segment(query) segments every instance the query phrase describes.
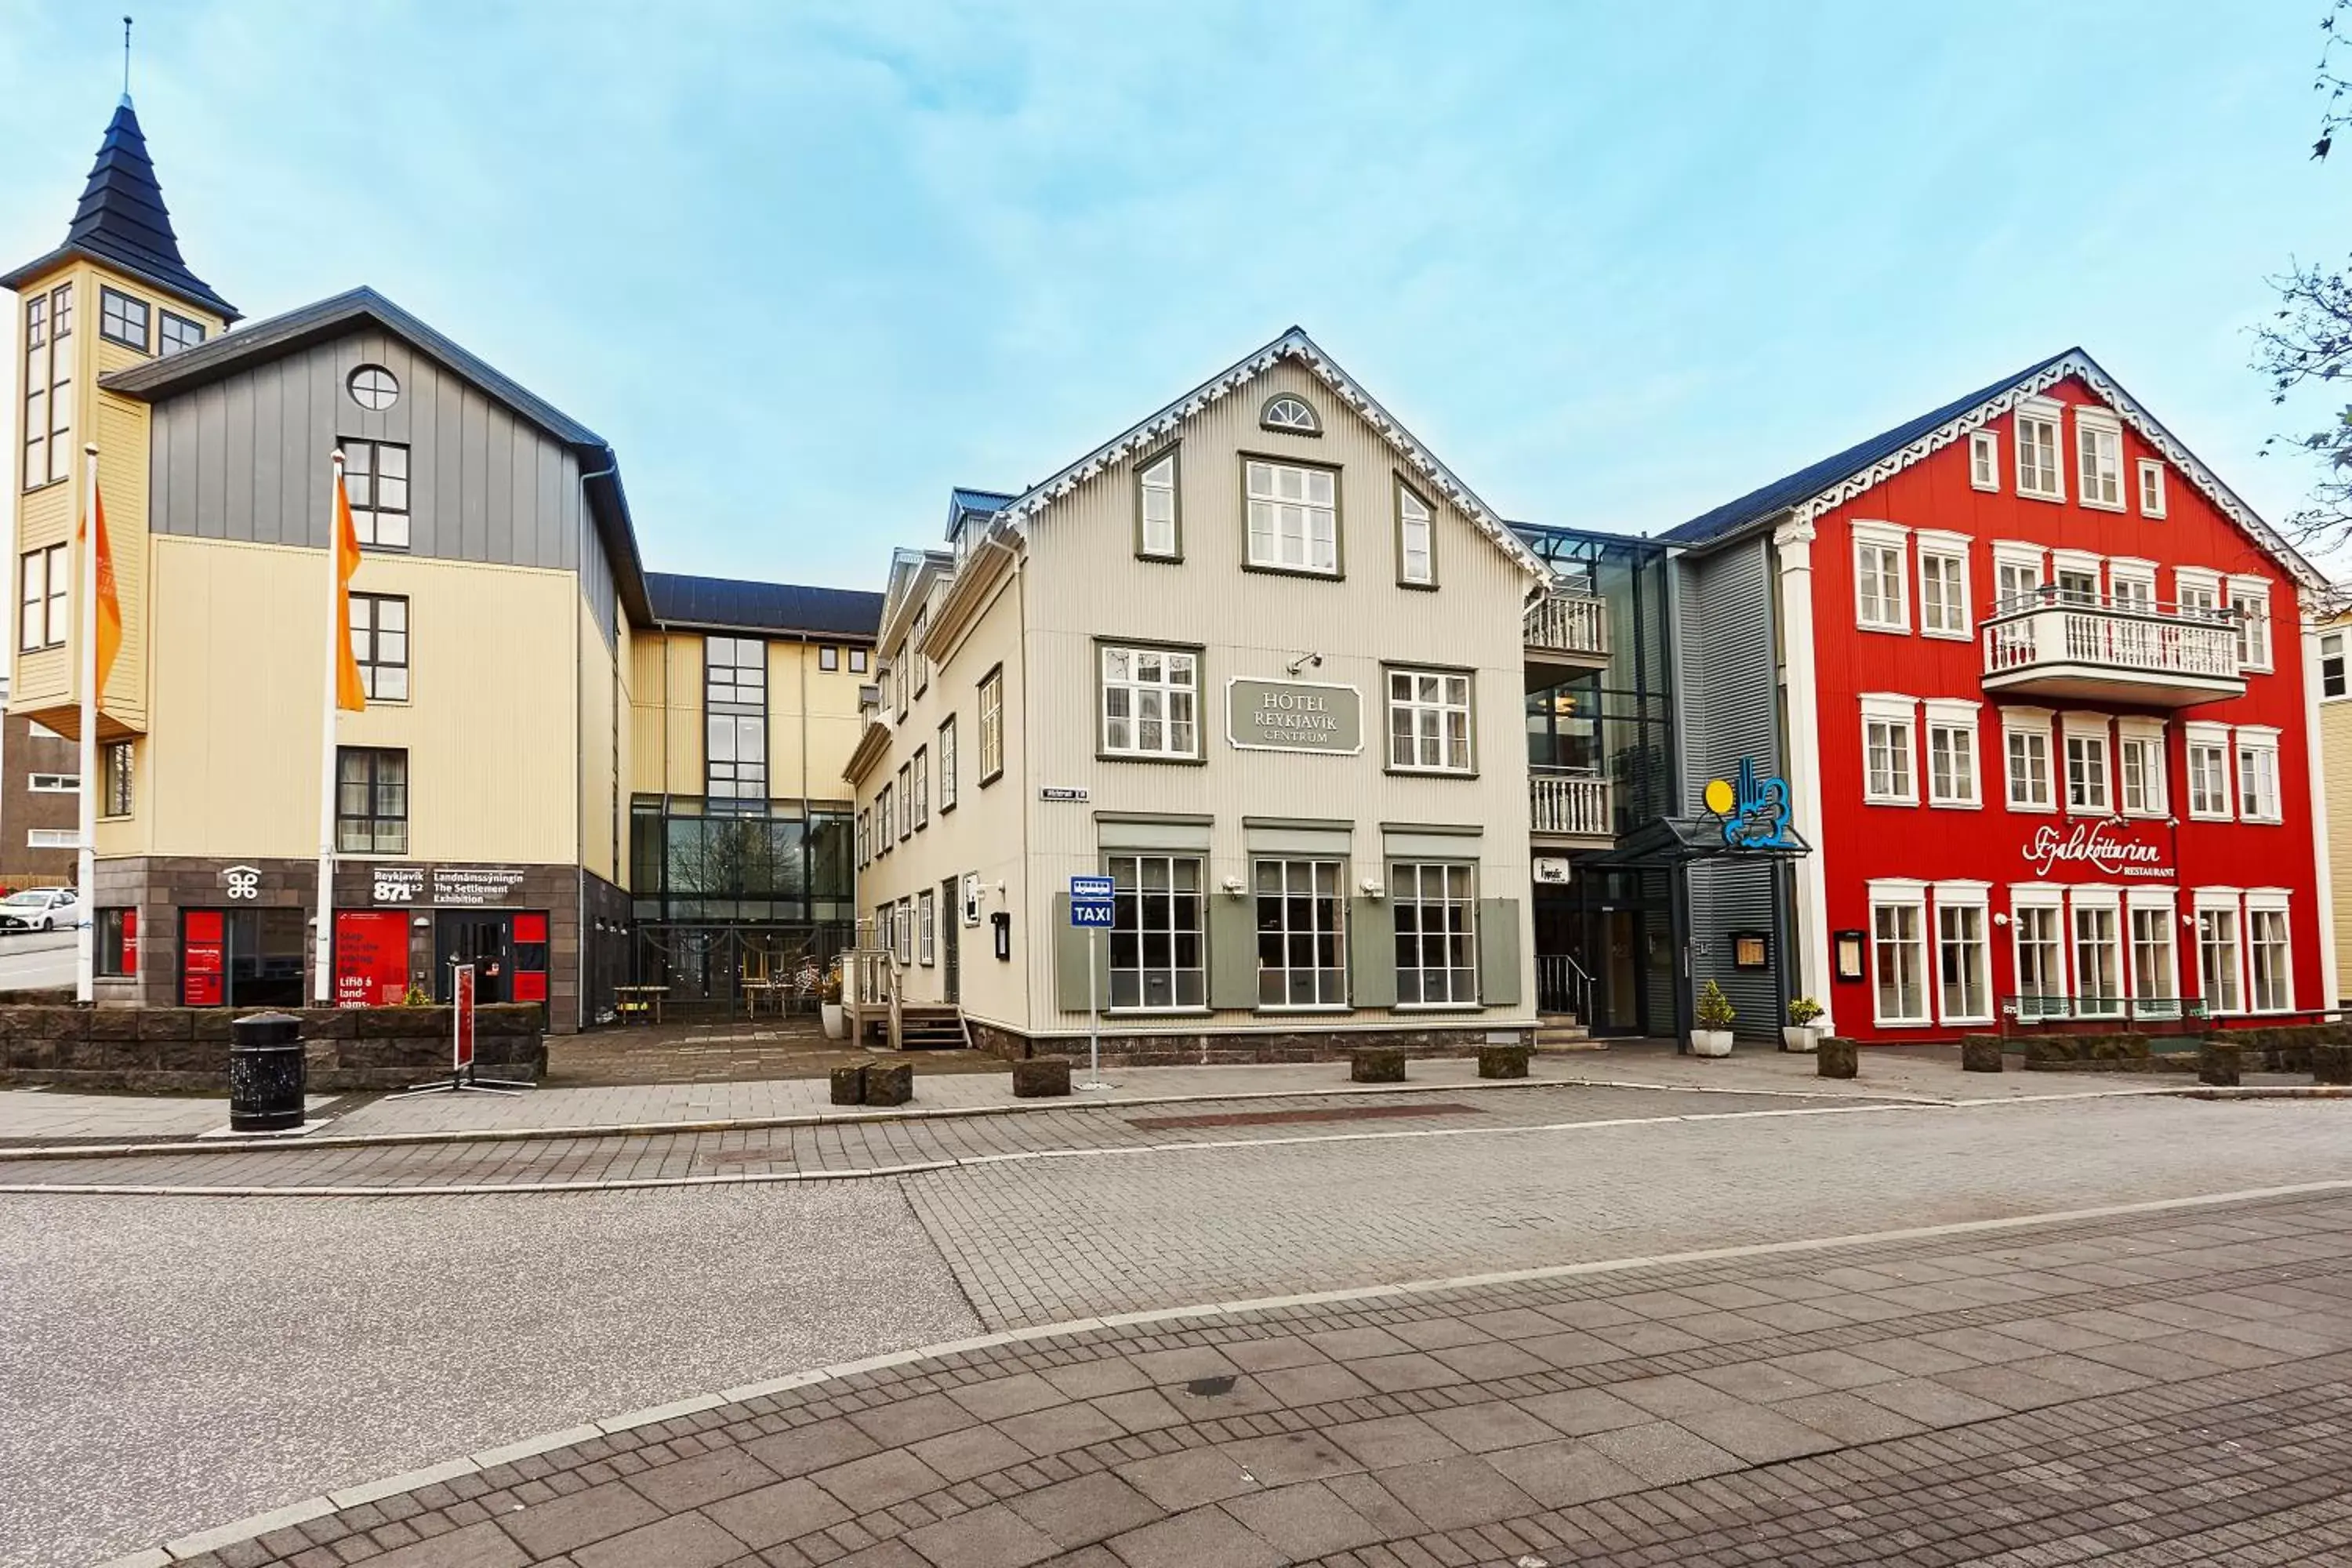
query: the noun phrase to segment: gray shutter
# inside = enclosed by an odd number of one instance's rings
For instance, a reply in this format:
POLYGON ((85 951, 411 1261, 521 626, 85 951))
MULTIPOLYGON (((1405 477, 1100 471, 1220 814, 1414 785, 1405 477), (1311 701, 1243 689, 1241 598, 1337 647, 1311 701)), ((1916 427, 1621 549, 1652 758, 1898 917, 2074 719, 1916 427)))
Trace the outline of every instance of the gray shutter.
MULTIPOLYGON (((1056 1005, 1062 1012, 1085 1013, 1088 1005, 1087 969, 1088 931, 1069 925, 1070 897, 1066 891, 1052 894, 1056 1005)), ((1097 1005, 1107 1001, 1107 994, 1098 989, 1097 994, 1097 1005)))
POLYGON ((1209 1001, 1213 1009, 1249 1010, 1258 1005, 1258 966, 1255 899, 1247 896, 1237 898, 1214 890, 1204 893, 1208 930, 1209 1001))
POLYGON ((1521 1000, 1519 931, 1519 900, 1513 899, 1483 899, 1479 900, 1477 941, 1482 1004, 1490 1006, 1516 1006, 1521 1000))
POLYGON ((1357 897, 1349 902, 1349 960, 1352 1002, 1359 1008, 1382 1008, 1393 1006, 1397 999, 1397 978, 1393 921, 1388 901, 1357 897))

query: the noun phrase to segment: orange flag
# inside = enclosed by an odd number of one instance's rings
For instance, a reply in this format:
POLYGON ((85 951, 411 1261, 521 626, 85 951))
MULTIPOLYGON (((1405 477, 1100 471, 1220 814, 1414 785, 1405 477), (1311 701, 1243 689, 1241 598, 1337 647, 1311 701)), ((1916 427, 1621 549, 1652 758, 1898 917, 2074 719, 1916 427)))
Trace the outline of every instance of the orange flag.
MULTIPOLYGON (((122 621, 110 539, 103 510, 102 494, 93 481, 92 489, 95 517, 96 657, 94 688, 101 699, 122 639, 122 621)), ((92 520, 85 515, 77 532, 78 546, 87 542, 92 520)))
POLYGON ((342 479, 338 474, 335 499, 336 608, 339 648, 336 674, 337 707, 342 710, 365 711, 366 702, 361 673, 351 642, 350 582, 361 561, 362 552, 342 479))

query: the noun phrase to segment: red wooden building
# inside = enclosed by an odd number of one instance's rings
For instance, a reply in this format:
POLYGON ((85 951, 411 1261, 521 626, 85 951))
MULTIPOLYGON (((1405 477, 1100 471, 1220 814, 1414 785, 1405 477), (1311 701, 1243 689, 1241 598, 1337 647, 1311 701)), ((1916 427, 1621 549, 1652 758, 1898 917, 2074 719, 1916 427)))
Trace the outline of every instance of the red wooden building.
MULTIPOLYGON (((2336 1003, 2324 795, 2317 772, 2315 571, 2086 354, 2074 349, 1675 529, 1696 614, 1683 621, 1697 668, 1685 682, 1695 787, 1740 753, 1780 767, 1810 853, 1780 876, 1772 920, 1783 953, 1781 992, 1811 994, 1840 1034, 1876 1042, 1947 1038, 1995 1027, 2255 1019, 2315 1012, 2336 1003), (1738 700, 1744 670, 1706 623, 1754 576, 1768 604, 1760 637, 1776 673, 1763 702, 1738 700)), ((1701 952, 1732 952, 1731 932, 1709 931, 1708 899, 1695 889, 1693 942, 1701 952)))

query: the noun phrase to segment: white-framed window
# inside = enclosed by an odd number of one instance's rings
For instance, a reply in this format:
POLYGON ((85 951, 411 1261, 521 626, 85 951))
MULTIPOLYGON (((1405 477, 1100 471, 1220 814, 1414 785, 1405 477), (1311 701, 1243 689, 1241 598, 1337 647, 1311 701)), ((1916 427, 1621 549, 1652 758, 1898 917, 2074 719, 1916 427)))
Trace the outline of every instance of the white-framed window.
POLYGON ((2103 510, 2124 510, 2126 502, 2122 486, 2122 443, 2120 424, 2112 416, 2079 405, 2075 409, 2078 489, 2078 501, 2084 506, 2103 510))
POLYGON ((1160 1010, 1205 1007, 1203 862, 1198 856, 1115 854, 1108 857, 1107 868, 1114 884, 1114 923, 1110 931, 1108 1005, 1114 1009, 1160 1010))
POLYGON ((928 689, 931 660, 922 650, 929 622, 929 604, 917 611, 907 647, 911 658, 915 696, 921 696, 928 689))
POLYGON ((2163 462, 2156 459, 2142 459, 2137 464, 2138 503, 2141 515, 2153 519, 2162 519, 2167 515, 2166 500, 2166 476, 2163 462))
POLYGON ((2232 803, 2230 729, 2225 725, 2193 722, 2185 726, 2189 817, 2202 820, 2230 820, 2233 815, 2232 803))
POLYGON ((1138 470, 1138 554, 1148 558, 1174 559, 1181 555, 1179 508, 1179 454, 1171 450, 1138 470))
POLYGON ((67 543, 26 551, 20 558, 19 648, 25 652, 65 645, 69 628, 71 570, 67 543))
POLYGON ((2243 1012, 2243 982, 2238 900, 2234 891, 2199 889, 2194 895, 2200 994, 2210 1016, 2243 1012))
POLYGON ((877 857, 887 854, 896 837, 894 826, 894 785, 885 783, 877 790, 874 807, 877 833, 874 852, 877 857))
POLYGON ((2009 710, 2002 715, 2007 801, 2010 810, 2047 812, 2055 810, 2050 759, 2051 733, 2049 713, 2036 710, 2009 710))
POLYGON ((1978 708, 1974 702, 1947 700, 1928 700, 1926 704, 1928 804, 1938 806, 1977 806, 1981 805, 1977 730, 1978 708))
POLYGON ((2220 619, 2221 579, 2219 574, 2194 568, 2175 568, 2175 596, 2178 610, 2185 618, 2220 619))
POLYGON ((1269 398, 1261 410, 1260 424, 1264 428, 1298 434, 1320 434, 1320 421, 1314 409, 1303 399, 1292 395, 1281 394, 1269 398))
POLYGON ((1917 805, 1918 797, 1915 761, 1916 753, 1916 700, 1894 694, 1866 694, 1862 698, 1864 730, 1864 799, 1873 804, 1917 805))
POLYGON ((894 931, 894 951, 897 961, 902 966, 913 962, 913 929, 912 908, 909 900, 901 898, 891 909, 894 931))
POLYGON ((1989 921, 1988 886, 1978 883, 1937 883, 1935 888, 1938 1010, 1945 1024, 1985 1024, 1993 1019, 1987 935, 1989 921))
POLYGON ((1388 892, 1394 925, 1398 1006, 1469 1005, 1477 1003, 1475 868, 1465 862, 1395 862, 1391 865, 1388 892))
POLYGON ((954 809, 958 799, 958 729, 956 716, 950 713, 940 723, 938 740, 939 760, 939 808, 942 815, 954 809))
POLYGON ((1465 672, 1393 668, 1388 670, 1390 763, 1391 770, 1467 773, 1475 770, 1471 736, 1471 679, 1465 672))
POLYGON ((2053 580, 2060 603, 2085 606, 2095 606, 2101 603, 2104 559, 2095 552, 2060 549, 2053 553, 2053 580))
POLYGON ((1853 525, 1857 625, 1864 629, 1901 632, 1909 630, 1906 561, 1907 531, 1885 524, 1858 522, 1853 525))
POLYGON ((1928 1003, 1925 883, 1874 880, 1869 886, 1872 941, 1874 1020, 1882 1026, 1931 1023, 1928 1003))
POLYGON ((2277 731, 2264 727, 2240 727, 2235 733, 2238 816, 2241 821, 2275 824, 2283 820, 2279 772, 2279 740, 2277 731))
POLYGON ((2294 979, 2286 895, 2282 890, 2249 889, 2245 896, 2244 926, 2248 976, 2247 1009, 2259 1013, 2283 1013, 2294 1010, 2294 979))
POLYGON ((2156 563, 2137 558, 2111 558, 2108 563, 2109 598, 2113 606, 2119 610, 2147 614, 2154 614, 2156 604, 2155 579, 2156 563))
POLYGON ((2105 814, 2112 808, 2108 763, 2108 730, 2106 721, 2069 714, 2063 719, 2067 808, 2070 812, 2105 814))
POLYGON ((2121 963, 2120 900, 2113 889, 2075 889, 2072 895, 2072 931, 2076 1016, 2114 1016, 2123 1011, 2124 996, 2121 963))
POLYGON ((1964 536, 1923 532, 1917 536, 1919 590, 1919 629, 1924 636, 1970 638, 1973 635, 1969 603, 1969 542, 1964 536))
POLYGON ((911 837, 916 826, 914 806, 913 761, 901 764, 897 774, 897 800, 899 805, 897 825, 898 837, 902 839, 911 837))
POLYGON ((871 825, 870 807, 858 811, 855 824, 855 847, 857 866, 862 868, 870 863, 870 828, 871 825))
POLYGON ((2014 419, 2016 492, 2021 495, 2056 501, 2064 500, 2063 478, 2060 466, 2060 416, 2063 405, 2047 400, 2036 399, 2020 405, 2014 419))
POLYGON ((1993 548, 1996 575, 1995 614, 2006 613, 2028 607, 2037 600, 2040 589, 2045 579, 2046 552, 2041 547, 2011 542, 1998 542, 1993 548))
POLYGON ((2139 1018, 2178 1016, 2179 993, 2175 937, 2176 911, 2170 892, 2134 889, 2126 894, 2126 916, 2133 1016, 2139 1018))
POLYGON ((1259 1004, 1265 1008, 1339 1007, 1346 1003, 1345 901, 1342 864, 1338 860, 1258 858, 1254 867, 1259 952, 1259 1004))
POLYGON ((79 785, 79 775, 44 773, 35 773, 29 776, 29 789, 34 793, 78 794, 79 785))
POLYGON ((915 686, 915 672, 908 641, 902 641, 889 661, 889 689, 895 699, 895 709, 898 718, 902 721, 906 718, 911 702, 915 686))
POLYGON ((2345 632, 2324 633, 2319 639, 2319 661, 2321 697, 2323 700, 2342 699, 2347 695, 2347 674, 2345 632))
POLYGON ((935 890, 926 887, 918 895, 917 909, 918 963, 923 966, 934 966, 936 958, 937 906, 935 890))
POLYGON ((1001 665, 984 675, 976 686, 979 718, 979 760, 978 783, 983 787, 994 782, 1003 773, 1004 760, 1003 735, 1003 678, 1001 665))
POLYGON ((1336 475, 1331 469, 1251 459, 1245 462, 1247 516, 1247 563, 1253 566, 1336 575, 1339 571, 1336 475))
POLYGON ((1989 429, 1971 433, 1969 439, 1970 481, 1973 489, 1996 492, 2000 487, 1998 436, 1989 429))
POLYGON ((27 830, 26 847, 30 848, 79 849, 80 843, 78 828, 47 828, 36 827, 27 830))
POLYGON ((2063 912, 2056 889, 2011 888, 2011 930, 2018 1014, 2021 1020, 2065 1016, 2070 1010, 2063 912))
POLYGON ((1201 755, 1197 715, 1198 655, 1191 651, 1104 644, 1099 649, 1102 699, 1100 740, 1103 752, 1109 755, 1191 759, 1201 755))
POLYGON ((1419 586, 1434 584, 1433 549, 1433 514, 1429 503, 1399 478, 1394 488, 1397 520, 1398 575, 1400 583, 1419 586))
POLYGON ((2240 666, 2246 670, 2267 672, 2273 668, 2269 587, 2261 579, 2229 578, 2229 605, 2237 615, 2236 637, 2240 666))
POLYGON ((2124 816, 2160 817, 2168 814, 2168 793, 2167 789, 2163 721, 2129 717, 2117 721, 2117 753, 2119 782, 2119 808, 2124 816))
POLYGON ((918 748, 910 760, 913 782, 910 804, 914 829, 927 828, 929 816, 929 764, 926 748, 918 748))

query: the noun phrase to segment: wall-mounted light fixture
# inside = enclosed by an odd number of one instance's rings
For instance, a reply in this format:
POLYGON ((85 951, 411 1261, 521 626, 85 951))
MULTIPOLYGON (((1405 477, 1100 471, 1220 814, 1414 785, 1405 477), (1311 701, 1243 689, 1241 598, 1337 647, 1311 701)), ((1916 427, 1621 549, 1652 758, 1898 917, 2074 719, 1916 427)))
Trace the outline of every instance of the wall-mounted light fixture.
POLYGON ((1309 651, 1301 654, 1286 663, 1286 674, 1295 677, 1300 674, 1303 668, 1311 667, 1319 668, 1324 660, 1320 652, 1309 651))
POLYGON ((1228 896, 1237 898, 1244 896, 1246 889, 1244 880, 1239 876, 1228 875, 1222 879, 1222 889, 1228 896))
POLYGON ((1378 900, 1384 897, 1384 889, 1378 879, 1367 877, 1360 882, 1360 889, 1363 895, 1370 900, 1378 900))
POLYGON ((421 931, 429 929, 431 922, 428 917, 420 914, 413 918, 412 924, 414 928, 421 931))

